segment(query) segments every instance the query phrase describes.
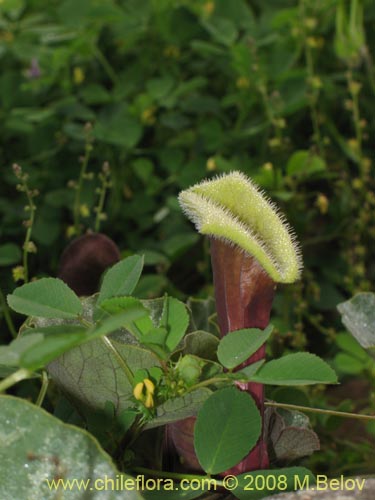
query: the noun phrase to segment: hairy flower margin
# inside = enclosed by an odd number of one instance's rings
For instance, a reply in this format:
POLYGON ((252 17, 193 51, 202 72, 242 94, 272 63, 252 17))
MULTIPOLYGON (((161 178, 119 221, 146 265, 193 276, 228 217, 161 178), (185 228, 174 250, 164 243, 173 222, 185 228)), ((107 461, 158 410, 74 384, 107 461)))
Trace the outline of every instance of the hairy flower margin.
POLYGON ((179 202, 184 213, 196 226, 198 232, 226 242, 237 247, 256 258, 265 271, 275 282, 286 283, 292 283, 299 278, 302 267, 302 261, 301 252, 294 234, 283 215, 279 213, 278 209, 252 181, 241 172, 235 171, 200 183, 180 193, 179 202))

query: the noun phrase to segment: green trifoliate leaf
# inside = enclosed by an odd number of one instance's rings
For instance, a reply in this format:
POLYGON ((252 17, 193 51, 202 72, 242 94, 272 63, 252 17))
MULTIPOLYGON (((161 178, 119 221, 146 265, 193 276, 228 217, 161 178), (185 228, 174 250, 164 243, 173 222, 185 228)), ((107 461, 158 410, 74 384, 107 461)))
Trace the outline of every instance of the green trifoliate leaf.
POLYGON ((309 353, 293 353, 264 364, 251 378, 252 381, 273 385, 301 385, 316 384, 320 383, 325 384, 333 384, 337 383, 337 375, 329 365, 316 355, 309 353))
POLYGON ((219 361, 227 368, 231 369, 239 365, 246 360, 253 354, 266 342, 273 330, 273 326, 269 325, 264 331, 256 328, 248 328, 230 332, 222 338, 219 344, 217 353, 219 361))
POLYGON ((181 192, 179 196, 179 202, 184 212, 195 224, 199 232, 215 238, 222 239, 236 245, 256 258, 265 270, 274 281, 288 283, 293 282, 299 277, 302 266, 300 251, 295 241, 295 237, 283 217, 279 214, 277 209, 245 175, 239 172, 234 172, 203 182, 181 192))
POLYGON ((38 317, 47 318, 51 318, 70 319, 75 318, 82 313, 82 306, 81 302, 77 296, 62 280, 55 278, 43 278, 41 279, 24 285, 18 288, 11 294, 7 298, 9 306, 15 311, 21 314, 38 317))

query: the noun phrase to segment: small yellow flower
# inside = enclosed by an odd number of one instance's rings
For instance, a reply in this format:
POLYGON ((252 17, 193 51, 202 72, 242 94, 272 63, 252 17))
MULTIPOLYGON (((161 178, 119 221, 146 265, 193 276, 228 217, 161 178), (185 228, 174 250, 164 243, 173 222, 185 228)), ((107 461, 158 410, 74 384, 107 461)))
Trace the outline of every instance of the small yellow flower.
POLYGON ((216 162, 214 157, 209 157, 206 164, 206 168, 208 171, 212 171, 216 170, 217 167, 216 162))
POLYGON ((280 147, 282 144, 281 145, 281 140, 277 137, 273 137, 275 138, 271 138, 268 142, 269 145, 272 149, 280 147))
POLYGON ((26 244, 26 248, 24 244, 24 251, 25 249, 27 253, 37 253, 37 248, 34 242, 33 241, 29 241, 27 245, 26 244))
POLYGON ((323 85, 321 80, 318 76, 314 76, 308 79, 310 80, 308 81, 311 87, 316 90, 321 89, 323 85))
POLYGON ((323 47, 324 45, 324 38, 320 37, 315 37, 311 36, 306 38, 308 39, 306 40, 307 44, 310 48, 317 49, 319 49, 323 47))
POLYGON ((147 125, 152 125, 155 123, 156 119, 155 114, 156 108, 153 106, 149 107, 142 111, 141 116, 141 122, 147 125))
POLYGON ((244 76, 241 76, 237 79, 236 84, 237 88, 242 89, 246 89, 250 87, 250 79, 244 76))
POLYGON ((362 84, 358 82, 354 81, 350 81, 349 85, 349 89, 350 93, 354 96, 358 95, 362 87, 362 84))
POLYGON ((68 226, 66 230, 66 235, 68 239, 69 239, 74 236, 75 236, 76 232, 76 230, 74 226, 72 225, 70 226, 68 226))
POLYGON ((73 71, 73 80, 76 85, 80 85, 85 79, 85 74, 82 68, 80 67, 75 67, 73 71))
POLYGON ((143 395, 143 391, 144 383, 142 382, 140 382, 134 387, 133 392, 134 397, 138 400, 141 400, 143 395))
POLYGON ((210 16, 213 12, 215 9, 215 3, 212 1, 207 1, 202 7, 203 13, 208 16, 210 16))
POLYGON ((312 17, 307 17, 309 18, 305 18, 304 23, 307 29, 308 28, 309 30, 313 30, 316 28, 317 24, 317 19, 312 17))
POLYGON ((321 214, 326 214, 328 210, 329 202, 327 196, 321 193, 317 196, 316 202, 315 203, 321 214))
POLYGON ((26 279, 25 278, 24 267, 22 266, 17 266, 13 268, 12 271, 13 278, 15 282, 26 279))
POLYGON ((153 395, 155 390, 155 386, 151 380, 146 378, 143 381, 136 384, 133 390, 133 395, 136 400, 143 402, 146 408, 152 408, 154 405, 153 395))
POLYGON ((271 162, 267 162, 261 167, 266 171, 272 171, 273 169, 273 164, 271 162))
POLYGON ((84 218, 86 218, 90 216, 90 211, 88 206, 86 205, 88 204, 81 204, 80 207, 79 212, 80 210, 80 215, 84 218))
POLYGON ((180 48, 174 45, 168 45, 164 50, 164 55, 169 58, 174 59, 178 59, 180 56, 180 48))
POLYGON ((359 148, 359 145, 357 139, 353 138, 349 139, 348 139, 347 143, 349 147, 352 151, 357 152, 359 148))
POLYGON ((154 395, 155 387, 153 383, 150 379, 144 379, 144 381, 143 382, 146 388, 146 391, 152 395, 153 393, 154 395))

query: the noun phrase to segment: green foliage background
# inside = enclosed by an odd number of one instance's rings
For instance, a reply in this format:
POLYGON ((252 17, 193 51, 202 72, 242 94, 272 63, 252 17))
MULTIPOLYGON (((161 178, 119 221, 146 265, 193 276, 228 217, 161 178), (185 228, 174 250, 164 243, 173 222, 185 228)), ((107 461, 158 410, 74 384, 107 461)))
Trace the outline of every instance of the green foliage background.
MULTIPOLYGON (((369 0, 229 0, 53 0, 2 0, 0 4, 0 174, 0 245, 14 243, 21 247, 24 239, 24 195, 16 190, 17 181, 10 167, 16 162, 30 175, 29 184, 40 191, 32 237, 38 252, 30 255, 31 276, 56 275, 58 259, 71 234, 74 191, 67 184, 79 177, 81 155, 85 152, 85 123, 91 122, 94 142, 88 170, 96 175, 85 180, 82 200, 83 228, 93 227, 98 172, 106 160, 111 166, 113 186, 108 197, 102 230, 115 240, 125 255, 145 252, 146 273, 135 292, 142 297, 158 296, 166 290, 181 299, 191 295, 204 297, 213 293, 207 242, 199 237, 179 209, 176 198, 179 191, 206 177, 238 169, 252 177, 282 209, 301 242, 305 268, 301 282, 278 290, 272 321, 278 329, 276 339, 270 347, 271 355, 304 348, 330 359, 343 378, 356 376, 367 390, 364 405, 373 405, 367 388, 374 385, 374 367, 349 343, 335 306, 358 291, 373 290, 374 276, 375 199, 373 158, 375 73, 373 63, 375 4, 369 0)), ((11 292, 15 286, 6 258, 0 274, 2 293, 11 292)), ((348 468, 359 459, 366 464, 367 443, 347 453, 348 468)), ((3 344, 11 339, 4 320, 0 317, 3 344)), ((320 420, 328 437, 335 424, 320 420)), ((357 403, 349 398, 342 409, 355 410, 357 403)), ((317 390, 311 396, 317 404, 326 396, 317 390)), ((339 465, 332 450, 331 465, 338 470, 339 465)))

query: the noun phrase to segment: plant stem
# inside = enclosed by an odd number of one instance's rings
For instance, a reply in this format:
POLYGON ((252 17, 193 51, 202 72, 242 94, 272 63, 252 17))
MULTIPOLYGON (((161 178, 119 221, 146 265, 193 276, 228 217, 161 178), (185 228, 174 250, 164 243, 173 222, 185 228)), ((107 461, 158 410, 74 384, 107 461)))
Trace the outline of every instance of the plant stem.
POLYGON ((192 386, 187 389, 186 392, 187 393, 194 391, 197 389, 218 383, 223 382, 227 383, 228 382, 233 382, 235 381, 231 378, 217 377, 213 377, 215 378, 207 379, 192 386))
POLYGON ((206 479, 214 482, 218 486, 223 486, 223 481, 215 479, 208 475, 191 474, 179 473, 159 471, 146 468, 142 467, 134 467, 133 470, 140 473, 159 477, 164 478, 179 479, 177 480, 188 479, 195 479, 202 480, 206 479))
POLYGON ((14 339, 15 338, 17 337, 17 332, 15 328, 14 324, 9 311, 9 307, 8 306, 1 288, 0 289, 0 303, 3 314, 8 327, 14 339))
POLYGON ((33 372, 31 372, 27 369, 21 368, 1 381, 0 384, 0 393, 3 392, 17 383, 21 381, 32 377, 33 376, 33 372))
POLYGON ((368 415, 358 414, 340 411, 315 408, 308 407, 290 404, 267 401, 264 405, 271 407, 276 407, 306 412, 322 414, 336 416, 345 418, 349 418, 365 420, 375 420, 375 415, 368 415))
MULTIPOLYGON (((258 328, 263 329, 268 325, 275 289, 275 283, 262 268, 256 259, 240 249, 217 239, 211 239, 211 254, 215 291, 216 305, 220 330, 223 337, 228 332, 244 328, 258 328)), ((264 428, 258 442, 248 455, 237 465, 225 473, 236 474, 269 467, 269 463, 264 428)), ((254 399, 259 409, 264 424, 264 385, 256 382, 242 383, 237 381, 236 385, 241 389, 249 393, 254 399)), ((265 358, 265 344, 246 361, 235 369, 237 370, 265 358)))
POLYGON ((29 244, 31 240, 31 237, 35 216, 36 207, 33 201, 31 192, 28 187, 25 181, 24 186, 26 195, 28 200, 29 213, 30 213, 29 219, 27 222, 27 228, 24 242, 23 247, 23 256, 24 278, 24 282, 27 283, 29 279, 28 264, 29 244))
POLYGON ((40 390, 35 404, 38 406, 42 406, 48 387, 49 383, 48 375, 45 369, 42 372, 42 382, 40 390))
POLYGON ((119 83, 118 78, 115 72, 107 59, 103 53, 99 48, 98 46, 94 45, 93 49, 95 56, 98 60, 114 85, 116 85, 119 83))
POLYGON ((84 155, 81 167, 77 186, 76 187, 73 212, 74 224, 75 234, 78 235, 80 234, 79 228, 80 214, 80 204, 82 187, 89 161, 92 149, 92 146, 88 140, 87 140, 85 148, 85 155, 84 155))
POLYGON ((122 368, 128 380, 132 387, 134 386, 134 376, 131 370, 126 361, 120 354, 107 336, 102 336, 104 337, 101 337, 102 342, 109 348, 114 355, 117 360, 119 364, 122 368))

